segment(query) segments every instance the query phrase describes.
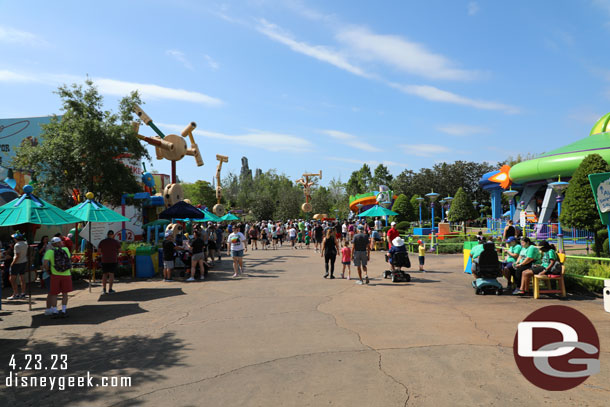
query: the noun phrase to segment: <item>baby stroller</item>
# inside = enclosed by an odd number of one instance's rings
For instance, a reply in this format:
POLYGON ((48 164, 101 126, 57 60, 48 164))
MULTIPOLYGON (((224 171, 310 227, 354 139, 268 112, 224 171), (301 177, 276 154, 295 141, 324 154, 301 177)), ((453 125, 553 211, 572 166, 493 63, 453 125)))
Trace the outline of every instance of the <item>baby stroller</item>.
MULTIPOLYGON (((390 270, 385 270, 382 277, 387 278, 391 276, 391 282, 397 282, 401 281, 410 282, 411 276, 400 268, 403 268, 401 267, 410 268, 411 266, 407 251, 404 252, 394 252, 391 257, 392 263, 394 267, 394 271, 390 270)), ((388 257, 386 253, 386 261, 388 261, 388 257)))
POLYGON ((494 243, 489 242, 484 244, 484 249, 478 259, 478 269, 477 273, 478 278, 474 281, 472 283, 473 288, 475 288, 475 293, 483 295, 488 294, 492 294, 501 295, 503 290, 502 285, 496 280, 501 274, 501 267, 495 247, 494 243))

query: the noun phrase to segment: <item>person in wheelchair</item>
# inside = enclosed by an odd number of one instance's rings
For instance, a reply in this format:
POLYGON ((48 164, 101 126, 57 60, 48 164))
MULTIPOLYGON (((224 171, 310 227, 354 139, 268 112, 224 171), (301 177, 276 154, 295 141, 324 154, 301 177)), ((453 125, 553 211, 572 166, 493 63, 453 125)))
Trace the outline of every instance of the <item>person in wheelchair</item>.
POLYGON ((386 261, 390 263, 391 270, 384 272, 384 278, 387 278, 391 274, 394 282, 396 277, 402 278, 409 282, 410 276, 403 271, 402 267, 410 268, 410 262, 403 238, 397 237, 391 242, 392 246, 386 255, 385 254, 386 261))
POLYGON ((491 240, 482 245, 483 249, 476 259, 473 259, 472 273, 475 279, 482 278, 487 279, 485 278, 493 279, 497 278, 500 274, 501 267, 495 245, 491 240))

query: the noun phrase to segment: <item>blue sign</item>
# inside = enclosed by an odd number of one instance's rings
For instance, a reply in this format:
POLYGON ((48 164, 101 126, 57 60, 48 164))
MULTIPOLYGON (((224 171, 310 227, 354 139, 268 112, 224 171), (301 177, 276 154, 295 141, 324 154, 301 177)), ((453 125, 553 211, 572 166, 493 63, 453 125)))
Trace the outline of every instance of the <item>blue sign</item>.
MULTIPOLYGON (((15 156, 16 148, 25 142, 37 145, 42 142, 41 136, 42 130, 41 125, 49 123, 51 119, 50 115, 45 117, 5 119, 0 119, 0 180, 4 180, 7 176, 13 157, 15 156)), ((19 170, 17 167, 13 170, 19 170)))

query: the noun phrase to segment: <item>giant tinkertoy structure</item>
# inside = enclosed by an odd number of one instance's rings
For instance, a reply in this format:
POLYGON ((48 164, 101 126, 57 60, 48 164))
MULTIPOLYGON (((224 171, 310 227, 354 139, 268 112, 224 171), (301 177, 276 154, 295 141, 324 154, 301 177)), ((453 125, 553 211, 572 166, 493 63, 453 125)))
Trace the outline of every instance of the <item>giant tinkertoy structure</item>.
POLYGON ((305 197, 306 202, 302 206, 301 208, 303 212, 307 213, 312 211, 312 206, 309 202, 311 195, 311 188, 315 183, 315 181, 310 181, 310 177, 319 177, 319 179, 322 179, 322 172, 320 169, 319 173, 315 174, 311 173, 307 173, 303 174, 303 178, 296 180, 296 183, 303 185, 303 189, 305 197))
POLYGON ((163 195, 166 207, 170 207, 183 199, 182 188, 176 182, 176 162, 182 159, 186 155, 194 156, 198 167, 204 165, 198 146, 194 140, 192 132, 196 127, 196 123, 192 122, 181 132, 181 136, 173 134, 166 135, 154 124, 152 119, 142 110, 140 106, 135 105, 133 110, 136 114, 145 124, 153 129, 158 136, 154 137, 148 137, 138 134, 139 126, 138 122, 133 124, 136 131, 136 136, 140 139, 155 147, 157 159, 166 159, 171 161, 171 183, 164 188, 163 195), (187 136, 190 140, 190 148, 188 148, 185 139, 187 136))
POLYGON ((225 207, 221 203, 222 193, 222 189, 220 183, 220 176, 221 172, 222 164, 228 162, 228 157, 226 156, 216 154, 216 158, 219 162, 218 163, 216 174, 216 192, 217 204, 213 208, 213 212, 218 216, 223 216, 225 213, 225 207))

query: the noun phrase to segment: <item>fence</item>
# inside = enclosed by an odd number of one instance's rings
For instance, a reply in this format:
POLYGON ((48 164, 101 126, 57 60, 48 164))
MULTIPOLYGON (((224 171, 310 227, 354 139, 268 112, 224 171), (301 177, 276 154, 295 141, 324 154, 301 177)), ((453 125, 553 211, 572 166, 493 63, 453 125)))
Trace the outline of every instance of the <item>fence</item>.
MULTIPOLYGON (((536 240, 546 240, 550 242, 557 242, 557 236, 559 228, 559 223, 526 223, 525 228, 523 228, 523 234, 536 240)), ((585 230, 581 230, 573 228, 561 227, 564 243, 581 244, 586 244, 591 243, 594 239, 593 233, 585 230)), ((487 227, 493 236, 502 236, 507 221, 496 219, 487 218, 487 227)))

